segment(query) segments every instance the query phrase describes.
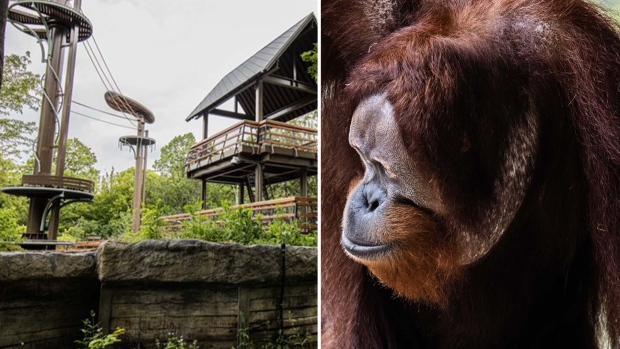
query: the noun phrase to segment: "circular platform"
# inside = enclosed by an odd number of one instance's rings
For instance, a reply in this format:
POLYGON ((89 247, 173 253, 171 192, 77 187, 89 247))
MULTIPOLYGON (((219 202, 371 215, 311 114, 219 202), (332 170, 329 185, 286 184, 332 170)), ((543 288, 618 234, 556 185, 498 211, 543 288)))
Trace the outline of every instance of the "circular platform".
POLYGON ((156 142, 153 138, 141 136, 131 135, 126 135, 128 136, 123 136, 119 138, 119 142, 123 145, 130 146, 151 146, 155 144, 156 142))
POLYGON ((18 196, 31 197, 47 197, 51 198, 64 192, 64 199, 77 200, 94 200, 94 193, 62 188, 44 187, 22 186, 10 186, 8 187, 4 187, 0 190, 7 194, 18 196))
POLYGON ((136 101, 113 91, 107 91, 104 95, 105 100, 109 107, 113 109, 118 111, 127 113, 132 115, 139 119, 143 120, 147 123, 152 124, 155 120, 153 113, 144 106, 136 101))
POLYGON ((93 27, 90 21, 81 13, 68 6, 59 4, 51 1, 39 0, 20 0, 12 3, 9 7, 7 15, 7 19, 14 24, 19 23, 26 27, 27 29, 16 26, 19 30, 31 35, 36 36, 40 39, 47 39, 47 33, 44 25, 54 23, 69 28, 78 27, 78 41, 83 41, 87 39, 92 35, 93 27))

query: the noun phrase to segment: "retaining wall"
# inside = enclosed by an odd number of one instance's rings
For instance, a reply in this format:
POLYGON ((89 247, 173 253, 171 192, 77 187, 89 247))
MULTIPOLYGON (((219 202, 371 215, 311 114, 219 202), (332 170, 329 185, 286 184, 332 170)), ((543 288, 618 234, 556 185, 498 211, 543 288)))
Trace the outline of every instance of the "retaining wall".
POLYGON ((74 340, 80 338, 83 319, 87 318, 91 310, 97 311, 100 323, 106 332, 120 326, 126 330, 119 348, 154 348, 155 338, 163 340, 172 332, 187 339, 197 339, 201 348, 232 348, 246 333, 257 348, 276 339, 281 327, 286 338, 299 341, 306 340, 305 348, 316 347, 317 321, 317 253, 315 248, 287 247, 284 253, 284 268, 281 248, 277 246, 250 246, 217 244, 194 240, 172 240, 168 241, 146 241, 136 244, 105 243, 96 252, 79 254, 30 252, 0 254, 0 348, 75 348, 74 340))

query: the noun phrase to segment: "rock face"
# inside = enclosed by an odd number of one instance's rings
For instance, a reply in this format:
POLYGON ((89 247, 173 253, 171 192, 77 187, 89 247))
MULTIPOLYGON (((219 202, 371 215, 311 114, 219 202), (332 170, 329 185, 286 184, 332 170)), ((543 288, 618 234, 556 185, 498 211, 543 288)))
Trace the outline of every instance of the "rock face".
POLYGON ((94 252, 69 254, 70 253, 46 252, 8 252, 6 253, 0 253, 0 282, 8 282, 22 280, 45 279, 84 278, 94 278, 96 262, 94 252))
MULTIPOLYGON (((282 265, 282 249, 278 246, 247 246, 236 244, 221 244, 195 240, 178 240, 160 241, 150 240, 135 244, 105 243, 98 251, 98 275, 100 280, 106 282, 154 281, 159 282, 197 282, 227 284, 260 283, 281 279, 282 265)), ((317 254, 315 248, 292 246, 285 249, 286 280, 293 280, 313 278, 317 276, 317 254)))
POLYGON ((96 252, 80 253, 38 252, 18 252, 0 253, 0 348, 70 348, 75 346, 74 340, 81 338, 82 320, 88 318, 91 310, 98 313, 98 320, 105 331, 122 326, 126 331, 118 348, 155 348, 155 339, 165 340, 170 331, 198 341, 201 347, 228 348, 238 345, 240 329, 248 333, 256 348, 273 342, 279 330, 281 314, 284 335, 311 339, 305 343, 316 348, 317 321, 317 248, 287 246, 284 252, 285 278, 282 277, 282 250, 280 246, 246 246, 235 244, 221 244, 195 240, 151 241, 134 244, 104 243, 96 252))
POLYGON ((79 336, 82 323, 92 309, 96 310, 99 303, 99 283, 96 277, 95 252, 74 254, 49 252, 11 252, 9 253, 0 253, 0 348, 71 348, 75 345, 74 341, 79 336))

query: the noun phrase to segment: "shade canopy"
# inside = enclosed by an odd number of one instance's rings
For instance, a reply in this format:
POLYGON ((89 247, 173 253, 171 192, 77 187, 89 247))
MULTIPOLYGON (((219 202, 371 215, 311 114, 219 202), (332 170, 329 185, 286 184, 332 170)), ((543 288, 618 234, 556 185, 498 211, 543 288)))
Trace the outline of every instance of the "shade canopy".
POLYGON ((318 37, 317 30, 317 23, 314 14, 309 14, 271 42, 224 77, 206 96, 187 117, 186 121, 206 116, 210 114, 234 118, 242 120, 255 120, 256 100, 253 87, 258 82, 262 82, 264 87, 263 114, 265 119, 281 121, 286 121, 315 110, 317 106, 317 84, 307 71, 308 64, 301 59, 301 54, 313 49, 318 37), (223 110, 219 107, 232 98, 240 108, 233 111, 223 110))

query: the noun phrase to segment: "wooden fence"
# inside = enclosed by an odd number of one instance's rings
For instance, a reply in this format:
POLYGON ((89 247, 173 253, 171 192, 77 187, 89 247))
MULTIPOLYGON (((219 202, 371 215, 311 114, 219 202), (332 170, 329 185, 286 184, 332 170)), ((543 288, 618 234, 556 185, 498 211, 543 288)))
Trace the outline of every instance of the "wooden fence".
MULTIPOLYGON (((233 206, 231 208, 243 207, 252 211, 254 218, 260 215, 263 223, 268 223, 278 219, 288 221, 296 220, 300 225, 302 231, 316 230, 317 226, 317 198, 290 197, 290 198, 272 200, 233 206)), ((180 232, 183 222, 191 218, 191 214, 177 214, 179 215, 166 216, 161 218, 166 222, 165 230, 170 233, 180 232)), ((223 207, 196 212, 197 215, 208 217, 216 220, 223 211, 223 207)))

